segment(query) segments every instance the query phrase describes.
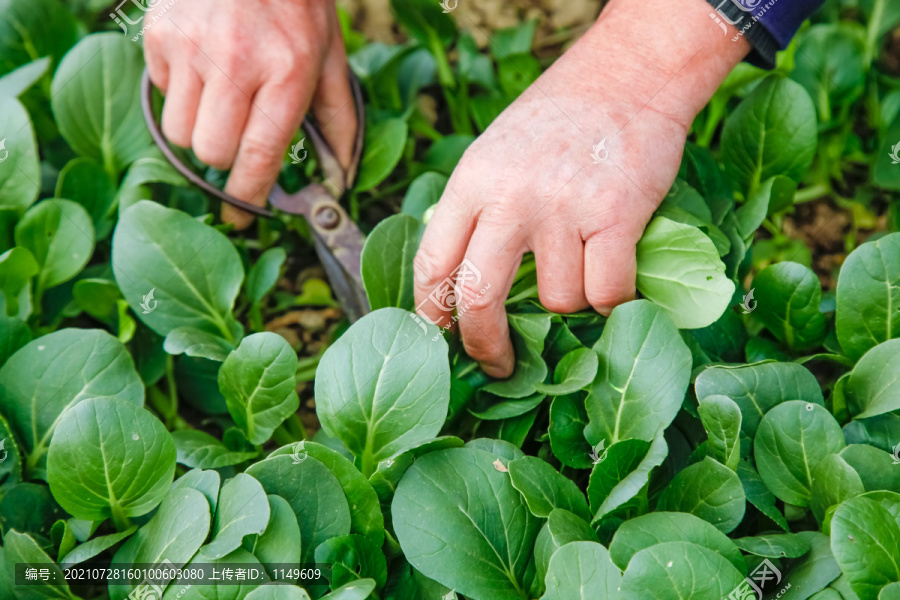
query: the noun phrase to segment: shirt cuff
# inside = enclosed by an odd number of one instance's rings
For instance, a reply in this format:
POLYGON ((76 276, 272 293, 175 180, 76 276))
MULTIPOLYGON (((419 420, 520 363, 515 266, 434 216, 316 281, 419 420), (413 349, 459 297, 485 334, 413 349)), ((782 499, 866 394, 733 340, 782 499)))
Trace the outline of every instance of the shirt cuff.
POLYGON ((737 42, 741 37, 745 37, 753 48, 751 52, 745 59, 752 64, 767 69, 774 68, 776 61, 776 54, 779 48, 777 41, 761 22, 754 17, 753 13, 742 8, 730 0, 706 0, 713 9, 709 16, 722 30, 724 36, 731 36, 732 41, 737 42), (737 29, 737 33, 733 33, 729 25, 737 29))

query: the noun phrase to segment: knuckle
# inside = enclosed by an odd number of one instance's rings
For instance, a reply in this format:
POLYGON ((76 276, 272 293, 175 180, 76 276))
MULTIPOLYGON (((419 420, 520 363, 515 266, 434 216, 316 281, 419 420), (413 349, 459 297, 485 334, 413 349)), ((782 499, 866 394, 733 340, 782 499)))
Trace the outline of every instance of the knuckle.
POLYGON ((239 159, 243 168, 251 175, 267 175, 278 167, 282 159, 282 152, 278 150, 271 141, 265 141, 253 138, 246 138, 241 141, 239 159))
POLYGON ((556 313, 568 313, 575 312, 580 309, 580 304, 577 297, 573 294, 555 290, 544 290, 539 287, 538 291, 540 300, 542 305, 549 310, 556 313))
POLYGON ((441 280, 441 271, 442 261, 432 250, 429 246, 422 245, 414 258, 415 278, 416 283, 423 288, 431 288, 438 284, 441 280))

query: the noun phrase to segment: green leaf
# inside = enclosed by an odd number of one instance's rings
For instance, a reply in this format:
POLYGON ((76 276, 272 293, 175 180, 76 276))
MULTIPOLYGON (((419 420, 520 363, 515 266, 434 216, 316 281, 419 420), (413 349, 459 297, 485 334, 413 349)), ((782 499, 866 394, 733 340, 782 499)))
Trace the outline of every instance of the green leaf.
POLYGON ((356 184, 356 192, 368 191, 376 186, 389 176, 399 162, 405 147, 408 134, 408 127, 405 120, 397 118, 390 118, 367 127, 365 135, 365 149, 359 167, 359 174, 356 184))
POLYGON ((180 174, 175 169, 159 150, 154 147, 145 153, 129 167, 122 181, 117 194, 118 213, 121 215, 134 204, 143 199, 150 199, 150 190, 145 185, 152 182, 159 183, 165 183, 176 186, 188 186, 187 180, 180 174))
POLYGON ((90 260, 94 247, 94 232, 90 217, 80 205, 68 200, 51 199, 43 201, 31 208, 16 226, 15 231, 16 244, 29 250, 35 259, 39 267, 37 287, 37 297, 41 296, 42 291, 74 278, 90 260))
POLYGON ((297 463, 292 457, 282 455, 267 459, 250 466, 245 473, 254 477, 261 483, 267 494, 274 494, 286 499, 294 511, 301 532, 302 548, 301 563, 312 562, 316 547, 329 538, 349 534, 351 520, 349 507, 341 485, 329 469, 318 460, 309 456, 297 463))
MULTIPOLYGON (((163 596, 163 600, 241 600, 246 598, 252 590, 268 587, 259 583, 246 580, 240 581, 235 578, 232 583, 228 584, 199 585, 186 583, 184 579, 173 580, 163 596)), ((225 568, 232 568, 238 565, 245 569, 255 569, 259 572, 263 570, 262 566, 254 556, 240 548, 221 558, 213 558, 207 555, 208 547, 204 545, 183 569, 188 571, 200 564, 209 564, 218 573, 223 573, 225 568)))
POLYGON ((707 548, 687 542, 674 541, 662 543, 640 551, 632 558, 623 576, 620 600, 679 600, 688 598, 711 599, 726 598, 745 578, 727 559, 707 548))
POLYGON ((275 567, 267 565, 290 563, 299 564, 301 559, 301 535, 297 519, 290 504, 280 496, 268 494, 267 499, 271 516, 264 532, 260 535, 251 535, 244 538, 243 547, 256 556, 267 570, 268 575, 277 581, 275 567))
POLYGON ((704 370, 696 377, 695 384, 696 396, 700 402, 711 395, 723 395, 729 397, 740 407, 742 414, 741 426, 743 433, 752 438, 755 434, 762 418, 769 410, 781 403, 793 400, 800 400, 825 405, 822 393, 815 376, 804 366, 794 363, 765 362, 756 364, 733 366, 716 365, 704 370))
POLYGON ((230 314, 243 278, 243 269, 235 247, 223 234, 180 211, 166 208, 149 201, 140 201, 121 215, 113 237, 112 260, 116 280, 131 308, 142 321, 162 337, 180 327, 192 327, 216 335, 234 344, 240 335, 240 327, 230 314))
POLYGON ((130 356, 121 342, 101 330, 63 329, 32 341, 13 355, 0 370, 0 411, 8 417, 22 444, 22 449, 26 457, 26 472, 32 477, 45 478, 46 453, 55 429, 62 420, 62 415, 67 409, 88 398, 114 398, 139 406, 143 404, 144 389, 130 356))
POLYGON ((842 571, 846 575, 853 590, 861 600, 876 600, 880 589, 888 583, 900 581, 900 524, 897 516, 900 511, 900 495, 890 492, 875 492, 852 498, 844 502, 836 509, 831 522, 831 543, 835 558, 842 571))
MULTIPOLYGON (((203 494, 194 489, 173 487, 153 517, 125 542, 112 558, 112 567, 127 568, 136 563, 157 565, 166 559, 175 565, 187 563, 193 557, 205 540, 210 528, 210 515, 209 504, 203 494)), ((129 584, 109 584, 110 600, 124 600, 133 589, 129 584)))
POLYGON ((286 259, 286 251, 280 247, 274 247, 265 251, 257 260, 250 270, 247 277, 247 292, 251 303, 258 303, 271 291, 277 282, 282 267, 286 259))
POLYGON ((409 187, 404 197, 402 205, 402 212, 422 221, 425 213, 430 207, 438 203, 443 193, 447 183, 448 177, 439 173, 431 172, 426 172, 415 179, 409 187))
POLYGON ((867 444, 892 453, 895 444, 896 432, 900 431, 900 415, 893 413, 887 413, 870 418, 854 420, 844 426, 843 430, 845 438, 848 444, 867 444))
MULTIPOLYGON (((0 144, 0 157, 4 157, 4 168, 0 169, 0 209, 11 209, 21 215, 34 203, 38 196, 41 188, 40 167, 37 143, 34 130, 28 113, 23 105, 14 97, 0 95, 0 131, 16 133, 3 138, 0 144)), ((5 27, 0 19, 0 31, 5 27)), ((4 48, 0 46, 0 57, 4 48)), ((61 12, 67 12, 61 8, 61 12)))
POLYGON ((563 509, 554 509, 549 515, 535 541, 534 555, 538 581, 543 583, 553 555, 562 547, 572 542, 581 541, 598 542, 597 534, 586 521, 563 509))
MULTIPOLYGON (((810 550, 800 558, 792 561, 783 576, 783 581, 791 582, 791 586, 782 596, 783 600, 806 600, 824 588, 842 573, 832 554, 829 537, 819 532, 802 532, 795 535, 803 538, 808 542, 810 550)), ((844 596, 840 595, 832 600, 845 600, 844 596)))
POLYGON ((731 469, 736 471, 740 456, 740 436, 742 415, 740 409, 736 403, 726 396, 713 395, 705 398, 699 403, 698 412, 708 436, 708 442, 707 449, 708 455, 731 469))
POLYGON ((536 457, 527 456, 511 461, 507 465, 512 485, 521 493, 532 513, 537 517, 546 518, 552 510, 559 508, 567 510, 586 520, 590 519, 591 515, 584 495, 573 481, 564 476, 544 460, 536 457))
POLYGON ((810 491, 810 506, 817 521, 821 524, 825 523, 827 510, 852 497, 862 494, 866 491, 859 474, 838 454, 830 454, 822 459, 812 472, 812 479, 810 491))
POLYGON ((511 399, 499 398, 488 393, 484 392, 477 394, 478 399, 490 398, 498 402, 489 406, 483 410, 476 410, 469 408, 470 413, 480 419, 485 420, 497 420, 508 419, 521 416, 540 405, 546 397, 543 393, 539 393, 529 397, 518 399, 511 399))
POLYGON ((21 319, 27 319, 31 312, 31 279, 39 273, 40 268, 30 251, 23 247, 14 247, 0 255, 0 288, 5 300, 5 307, 2 315, 17 316, 21 319))
POLYGON ((825 338, 826 317, 819 311, 821 296, 821 285, 817 276, 808 268, 795 262, 782 262, 766 268, 753 279, 758 304, 755 315, 778 340, 785 344, 794 352, 804 351, 820 345, 825 338))
POLYGON ((591 542, 574 542, 561 547, 551 558, 546 580, 547 591, 541 600, 597 600, 617 598, 623 576, 610 560, 609 552, 599 543, 591 542))
MULTIPOLYGON (((11 484, 16 484, 22 481, 22 458, 11 427, 6 419, 0 413, 0 448, 0 452, 6 452, 4 459, 0 465, 0 487, 5 487, 11 484)), ((7 530, 5 520, 0 516, 0 529, 7 530)), ((0 321, 2 321, 2 316, 0 316, 0 321)))
POLYGON ((592 448, 585 439, 584 430, 589 422, 582 393, 554 397, 550 409, 550 419, 548 431, 552 450, 561 463, 567 466, 577 468, 591 468, 592 462, 590 455, 592 448))
POLYGON ((422 159, 423 166, 428 169, 450 177, 466 150, 474 140, 474 136, 453 134, 444 137, 432 144, 422 159))
POLYGON ((882 342, 900 336, 900 318, 895 313, 894 306, 900 305, 900 234, 890 234, 872 242, 862 244, 848 255, 841 269, 837 290, 836 331, 842 350, 853 359, 858 359, 868 351, 882 342))
POLYGON ((536 390, 545 394, 556 396, 575 392, 587 386, 595 379, 599 365, 597 353, 590 349, 580 348, 567 353, 558 363, 554 372, 554 384, 539 383, 535 385, 536 390))
POLYGON ((328 600, 365 600, 375 589, 376 584, 373 579, 362 579, 347 584, 329 594, 324 597, 328 600))
POLYGON ((776 506, 776 498, 765 484, 753 465, 748 461, 739 461, 737 472, 745 492, 748 501, 785 531, 789 532, 790 528, 786 518, 776 506))
POLYGON ((90 216, 98 239, 104 239, 112 229, 113 224, 110 214, 114 206, 116 191, 114 182, 102 167, 92 160, 87 158, 77 158, 68 162, 60 172, 55 191, 55 197, 69 199, 84 207, 90 216))
POLYGON ((380 222, 368 236, 362 252, 360 269, 368 298, 372 310, 388 307, 394 307, 413 311, 415 305, 413 284, 414 272, 413 259, 417 251, 424 228, 417 219, 408 215, 399 214, 390 217, 380 222))
POLYGON ((3 17, 0 21, 0 73, 5 73, 19 66, 30 62, 41 56, 51 56, 56 63, 78 38, 79 32, 79 25, 72 13, 63 3, 56 0, 6 0, 2 6, 3 17))
POLYGON ((213 469, 240 464, 257 456, 257 452, 236 452, 230 450, 216 438, 202 431, 196 430, 183 430, 173 432, 172 436, 177 452, 177 462, 192 468, 213 469))
POLYGON ((711 458, 707 457, 679 472, 662 493, 657 504, 658 510, 687 512, 706 520, 725 533, 731 532, 742 520, 745 510, 746 498, 740 481, 736 473, 711 458))
POLYGON ((385 308, 370 314, 357 321, 342 337, 327 350, 318 367, 316 381, 317 413, 324 429, 328 434, 341 440, 361 461, 363 475, 371 475, 376 463, 437 435, 444 422, 448 410, 450 382, 446 343, 442 339, 434 342, 424 334, 408 312, 393 308, 385 308))
POLYGON ((426 576, 460 593, 477 599, 522 600, 528 587, 526 579, 531 550, 541 524, 527 508, 523 498, 510 482, 509 475, 498 470, 493 463, 501 457, 491 453, 468 447, 431 453, 417 460, 408 470, 398 486, 391 508, 397 538, 409 562, 426 576), (440 514, 439 519, 423 519, 422 514, 440 514))
POLYGON ((79 155, 92 159, 101 164, 110 176, 115 176, 139 157, 152 142, 144 121, 139 100, 141 75, 144 67, 141 47, 115 32, 95 33, 84 38, 64 57, 54 75, 51 90, 51 102, 56 122, 63 137, 79 155))
POLYGON ((76 518, 95 521, 112 517, 118 526, 124 517, 140 516, 152 510, 163 500, 173 480, 175 468, 175 447, 168 432, 160 421, 141 407, 128 402, 107 398, 91 398, 77 404, 63 414, 51 441, 47 462, 48 479, 52 493, 63 508, 76 518))
POLYGON ((387 564, 381 549, 365 536, 355 535, 348 535, 328 539, 316 548, 315 557, 316 563, 323 563, 331 565, 332 572, 331 587, 336 588, 359 579, 373 579, 376 584, 376 590, 380 590, 385 585, 387 578, 387 564))
POLYGON ((51 580, 58 583, 43 583, 39 586, 15 586, 15 597, 22 600, 41 600, 57 598, 68 600, 75 598, 72 594, 64 578, 61 570, 29 535, 10 530, 4 537, 4 555, 3 567, 9 571, 7 575, 10 581, 14 581, 13 568, 16 563, 28 563, 48 569, 51 580))
POLYGON ((77 546, 69 552, 61 556, 59 561, 63 568, 69 568, 74 565, 81 563, 100 554, 102 552, 112 547, 133 534, 139 528, 136 524, 123 531, 103 536, 93 538, 77 546))
POLYGON ((50 57, 46 56, 32 61, 19 67, 0 77, 0 96, 19 97, 43 78, 51 65, 51 61, 50 57))
POLYGON ((819 122, 826 123, 844 119, 842 109, 853 104, 863 94, 865 87, 865 74, 869 67, 865 55, 865 31, 861 26, 845 22, 838 24, 820 24, 810 27, 800 37, 795 56, 794 68, 790 76, 804 87, 816 104, 819 122))
POLYGON ((768 412, 762 420, 754 440, 754 453, 760 476, 774 495, 785 502, 803 507, 809 506, 813 473, 819 462, 829 454, 840 452, 846 445, 839 425, 831 414, 821 405, 799 401, 790 401, 779 405, 768 412))
POLYGON ((900 471, 894 467, 899 463, 892 454, 867 445, 854 444, 848 446, 841 451, 840 456, 846 462, 857 472, 866 491, 888 490, 900 493, 900 471))
POLYGON ((895 582, 887 585, 883 588, 879 594, 878 600, 900 600, 900 582, 895 582))
POLYGON ((621 305, 613 310, 600 339, 594 347, 600 358, 599 373, 590 388, 586 406, 590 421, 585 431, 588 442, 594 445, 604 441, 609 446, 619 441, 632 438, 650 441, 663 429, 671 423, 681 406, 690 375, 691 356, 674 325, 661 309, 644 299, 621 305))
POLYGON ((739 550, 727 536, 707 521, 688 513, 659 511, 634 518, 623 523, 616 533, 609 547, 611 559, 621 569, 625 570, 636 553, 660 543, 681 541, 693 543, 706 548, 724 557, 740 572, 746 572, 746 563, 739 550))
POLYGON ((551 314, 509 314, 508 318, 516 362, 515 370, 511 378, 501 381, 495 381, 483 387, 486 392, 509 398, 522 398, 533 395, 536 390, 536 384, 542 383, 547 375, 547 367, 542 355, 545 339, 549 331, 551 314))
POLYGON ((218 472, 211 470, 192 469, 177 479, 172 486, 172 490, 184 488, 189 489, 194 489, 202 493, 207 500, 210 508, 211 515, 214 515, 217 507, 221 479, 218 472))
POLYGON ((338 452, 319 443, 304 441, 279 448, 271 453, 269 458, 282 454, 303 456, 307 454, 323 463, 337 479, 343 489, 348 503, 354 509, 351 513, 351 532, 367 536, 380 547, 384 540, 384 521, 377 494, 369 482, 350 461, 338 452))
POLYGON ((259 482, 252 477, 243 473, 239 473, 223 485, 220 492, 212 532, 212 540, 204 549, 204 556, 214 559, 222 558, 241 546, 244 536, 253 534, 260 535, 266 530, 270 515, 269 505, 265 492, 259 482))
POLYGON ((738 538, 732 542, 745 552, 759 556, 774 558, 797 558, 807 553, 810 549, 810 543, 808 537, 802 534, 770 534, 758 536, 738 538))
POLYGON ((894 339, 881 343, 864 354, 858 361, 844 387, 847 406, 854 419, 860 419, 877 416, 900 409, 900 389, 896 383, 900 375, 900 340, 894 339))
POLYGON ((759 84, 726 119, 721 141, 722 155, 726 173, 740 190, 747 196, 764 181, 775 175, 783 175, 799 182, 810 167, 817 147, 817 125, 815 108, 807 92, 797 83, 780 76, 770 76, 759 84))
POLYGON ((405 27, 409 34, 425 47, 431 47, 434 42, 444 47, 448 46, 458 33, 456 22, 453 17, 444 11, 440 3, 435 3, 428 0, 391 0, 391 7, 399 22, 405 27))
POLYGON ((118 310, 118 302, 122 297, 117 285, 112 280, 96 278, 86 278, 77 280, 72 291, 73 301, 77 307, 101 322, 112 325, 118 310))
POLYGON ((298 366, 297 355, 284 338, 275 333, 266 332, 251 335, 243 339, 239 347, 228 356, 218 374, 219 387, 226 400, 229 412, 237 425, 245 434, 251 444, 262 444, 270 438, 273 432, 281 423, 298 409, 299 403, 294 376, 298 366))
POLYGON ((692 329, 705 327, 716 321, 729 305, 734 291, 734 284, 725 274, 725 268, 712 241, 696 227, 679 223, 663 217, 656 217, 648 226, 637 246, 637 288, 643 296, 661 308, 678 328, 692 329))
POLYGON ((307 592, 301 588, 291 585, 290 586, 280 585, 276 586, 272 585, 264 585, 249 592, 244 598, 244 600, 310 600, 307 592))
POLYGON ((595 523, 642 492, 647 484, 652 470, 661 464, 668 454, 668 449, 663 435, 658 435, 651 443, 634 439, 618 442, 609 447, 604 457, 603 451, 597 447, 593 451, 595 464, 591 473, 588 488, 588 495, 593 512, 595 523))

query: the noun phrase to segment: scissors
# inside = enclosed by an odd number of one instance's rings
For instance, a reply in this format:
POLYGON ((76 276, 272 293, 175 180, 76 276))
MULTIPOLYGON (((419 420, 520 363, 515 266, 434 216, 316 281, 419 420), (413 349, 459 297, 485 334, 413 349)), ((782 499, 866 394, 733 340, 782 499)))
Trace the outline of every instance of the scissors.
MULTIPOLYGON (((362 150, 365 118, 362 96, 358 80, 351 71, 349 75, 357 117, 357 134, 350 166, 345 170, 316 123, 307 116, 302 123, 303 131, 312 139, 325 179, 322 183, 313 183, 293 194, 287 194, 276 182, 268 197, 268 202, 282 212, 305 217, 309 225, 316 251, 338 300, 351 322, 356 321, 370 311, 360 272, 360 259, 365 237, 337 200, 354 181, 362 150)), ((264 218, 271 218, 276 215, 269 210, 240 200, 222 191, 205 181, 185 165, 172 150, 162 132, 153 112, 152 94, 153 88, 149 73, 145 68, 141 86, 142 109, 150 133, 164 155, 180 174, 207 193, 231 205, 264 218)))

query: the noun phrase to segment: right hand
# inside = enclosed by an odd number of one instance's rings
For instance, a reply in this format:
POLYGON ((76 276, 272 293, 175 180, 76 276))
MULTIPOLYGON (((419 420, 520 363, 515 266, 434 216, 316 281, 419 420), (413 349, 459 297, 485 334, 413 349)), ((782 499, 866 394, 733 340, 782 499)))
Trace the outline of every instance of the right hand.
MULTIPOLYGON (((162 115, 162 130, 170 142, 192 149, 201 161, 219 169, 232 169, 224 192, 263 207, 278 174, 286 148, 310 108, 344 167, 350 163, 356 135, 356 111, 348 78, 347 61, 334 0, 178 0, 174 5, 161 1, 143 19, 146 61, 152 81, 167 96, 162 115)), ((222 219, 244 229, 253 220, 250 214, 224 204, 222 219)))

